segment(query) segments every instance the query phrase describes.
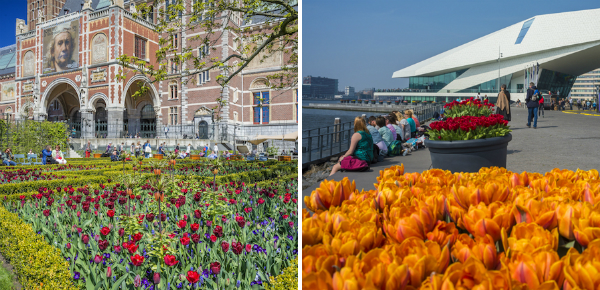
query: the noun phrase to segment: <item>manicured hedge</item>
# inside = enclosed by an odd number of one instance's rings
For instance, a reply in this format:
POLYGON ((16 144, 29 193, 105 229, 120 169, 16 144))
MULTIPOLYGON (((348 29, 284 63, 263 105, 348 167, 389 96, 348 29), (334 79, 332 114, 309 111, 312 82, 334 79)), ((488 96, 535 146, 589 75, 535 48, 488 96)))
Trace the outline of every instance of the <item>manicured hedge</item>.
POLYGON ((69 264, 62 256, 60 250, 48 244, 44 237, 35 233, 30 225, 21 220, 18 215, 10 212, 0 205, 0 252, 10 263, 15 269, 20 282, 25 289, 77 289, 72 283, 69 268, 69 264))
POLYGON ((48 180, 29 181, 25 182, 18 183, 0 184, 0 196, 5 195, 10 195, 28 192, 31 191, 37 191, 41 187, 54 188, 59 187, 65 187, 69 185, 76 186, 81 186, 91 184, 103 183, 107 181, 107 177, 102 175, 96 175, 92 176, 86 176, 62 179, 48 180))

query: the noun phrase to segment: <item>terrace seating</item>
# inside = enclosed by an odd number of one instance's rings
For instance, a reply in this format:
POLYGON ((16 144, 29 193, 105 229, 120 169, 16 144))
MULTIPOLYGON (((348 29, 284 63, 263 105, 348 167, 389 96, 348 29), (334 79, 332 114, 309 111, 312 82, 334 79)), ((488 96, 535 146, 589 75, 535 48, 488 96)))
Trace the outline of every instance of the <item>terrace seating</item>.
POLYGON ((26 157, 25 159, 25 154, 14 154, 14 161, 19 165, 31 165, 31 164, 26 157))
POLYGON ((42 160, 43 159, 39 158, 36 154, 27 154, 27 157, 29 164, 34 165, 43 165, 42 160))

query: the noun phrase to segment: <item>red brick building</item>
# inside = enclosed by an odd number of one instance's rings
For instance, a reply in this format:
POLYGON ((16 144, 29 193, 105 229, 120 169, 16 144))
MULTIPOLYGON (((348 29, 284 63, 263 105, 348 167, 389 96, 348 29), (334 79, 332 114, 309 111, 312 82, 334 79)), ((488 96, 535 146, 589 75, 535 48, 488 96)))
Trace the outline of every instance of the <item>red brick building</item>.
MULTIPOLYGON (((124 54, 145 59, 147 63, 156 66, 155 52, 159 49, 159 36, 154 29, 159 10, 165 7, 154 7, 153 13, 145 19, 135 19, 132 13, 135 9, 133 1, 113 0, 86 0, 38 1, 28 0, 28 24, 23 20, 17 20, 16 46, 12 47, 14 67, 3 74, 2 59, 3 52, 0 48, 0 85, 1 89, 0 110, 13 113, 15 119, 31 118, 38 120, 65 121, 77 129, 77 134, 87 138, 103 136, 112 137, 139 134, 143 137, 164 137, 167 130, 169 139, 186 135, 208 140, 231 141, 234 134, 240 139, 250 139, 255 135, 282 134, 297 131, 297 113, 298 107, 297 88, 271 90, 266 76, 279 72, 289 56, 282 53, 271 55, 262 62, 254 61, 224 89, 216 82, 216 76, 223 72, 218 69, 192 76, 185 76, 186 64, 180 66, 170 65, 169 74, 176 79, 155 84, 143 75, 129 73, 123 81, 114 78, 123 69, 117 62, 117 57, 124 54), (132 95, 142 84, 151 87, 144 97, 133 99, 132 95), (213 110, 220 96, 227 101, 219 116, 213 110), (4 95, 4 86, 14 86, 14 97, 4 95), (49 13, 58 11, 45 5, 56 5, 59 1, 63 6, 56 15, 49 13), (35 12, 32 7, 48 10, 47 14, 35 12), (262 105, 255 102, 258 95, 265 100, 262 105)), ((235 35, 227 30, 222 31, 212 47, 207 48, 193 42, 189 38, 205 32, 198 29, 177 34, 177 48, 197 46, 193 55, 210 58, 216 56, 224 57, 236 51, 239 44, 234 43, 235 35)), ((269 28, 262 23, 242 23, 242 18, 224 16, 235 25, 248 27, 254 32, 269 28)))

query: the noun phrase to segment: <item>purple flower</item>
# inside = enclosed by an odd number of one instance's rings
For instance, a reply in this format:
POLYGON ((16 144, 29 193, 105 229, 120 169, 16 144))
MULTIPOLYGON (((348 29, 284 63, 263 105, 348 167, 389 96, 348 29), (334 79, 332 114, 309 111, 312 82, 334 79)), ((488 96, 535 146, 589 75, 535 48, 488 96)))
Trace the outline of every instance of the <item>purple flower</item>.
POLYGON ((74 270, 74 274, 73 278, 74 280, 78 280, 80 277, 80 273, 75 271, 74 270))

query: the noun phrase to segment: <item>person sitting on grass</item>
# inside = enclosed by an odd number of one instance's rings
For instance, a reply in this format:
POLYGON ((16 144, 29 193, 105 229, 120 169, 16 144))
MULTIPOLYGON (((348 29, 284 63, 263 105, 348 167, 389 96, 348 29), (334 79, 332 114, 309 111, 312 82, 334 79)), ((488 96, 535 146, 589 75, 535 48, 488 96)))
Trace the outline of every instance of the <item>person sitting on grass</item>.
POLYGON ((13 160, 13 156, 12 152, 10 148, 7 148, 2 154, 2 156, 3 164, 7 166, 14 166, 18 165, 13 160))
POLYGON ((56 145, 54 151, 52 151, 52 158, 59 164, 67 164, 67 162, 61 150, 59 145, 56 145))
POLYGON ((354 121, 354 133, 351 138, 350 146, 347 152, 343 156, 339 158, 339 163, 333 166, 330 176, 334 174, 341 169, 344 170, 360 171, 368 169, 370 163, 373 159, 373 140, 366 126, 364 119, 361 117, 356 117, 354 121))

